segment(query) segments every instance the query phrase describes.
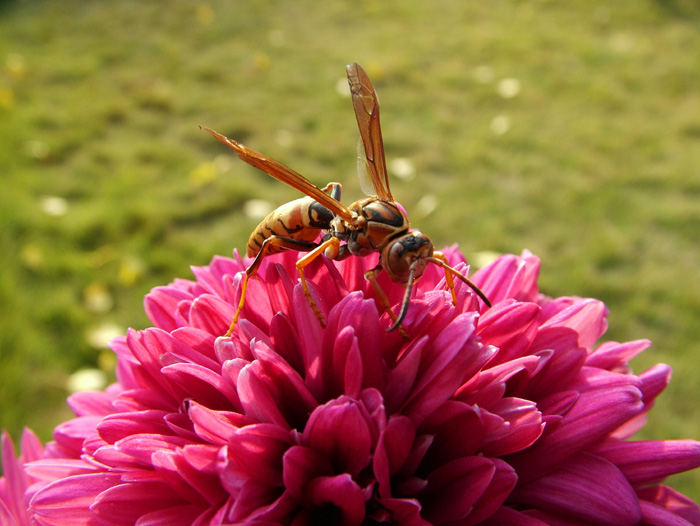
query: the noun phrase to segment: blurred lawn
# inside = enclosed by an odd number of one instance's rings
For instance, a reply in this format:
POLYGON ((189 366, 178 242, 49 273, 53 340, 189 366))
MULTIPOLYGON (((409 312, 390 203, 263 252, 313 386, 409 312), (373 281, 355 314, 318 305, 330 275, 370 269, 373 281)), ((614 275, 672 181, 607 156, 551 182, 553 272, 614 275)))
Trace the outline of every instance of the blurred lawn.
MULTIPOLYGON (((350 102, 336 87, 345 83, 344 64, 357 60, 369 71, 382 100, 383 129, 388 159, 405 158, 417 171, 414 180, 393 179, 393 192, 411 213, 413 224, 431 235, 438 246, 458 242, 466 254, 531 250, 543 258, 541 285, 547 294, 593 296, 604 300, 611 310, 608 340, 653 339, 654 347, 634 363, 637 372, 659 361, 673 365, 676 376, 652 413, 642 438, 699 438, 700 281, 697 274, 700 257, 700 6, 692 0, 607 2, 567 1, 416 2, 406 1, 277 2, 253 0, 208 3, 110 2, 7 0, 0 4, 0 355, 0 425, 16 435, 27 424, 47 439, 53 426, 69 416, 65 403, 67 377, 77 369, 101 366, 109 370, 111 357, 97 342, 104 333, 149 325, 140 302, 151 287, 190 276, 189 265, 206 265, 212 256, 241 249, 257 220, 246 215, 244 203, 261 198, 280 205, 298 194, 244 165, 197 126, 205 123, 295 168, 315 182, 343 181, 347 202, 361 197, 355 175, 356 128, 350 102)), ((671 484, 700 501, 700 475, 674 477, 671 484)))

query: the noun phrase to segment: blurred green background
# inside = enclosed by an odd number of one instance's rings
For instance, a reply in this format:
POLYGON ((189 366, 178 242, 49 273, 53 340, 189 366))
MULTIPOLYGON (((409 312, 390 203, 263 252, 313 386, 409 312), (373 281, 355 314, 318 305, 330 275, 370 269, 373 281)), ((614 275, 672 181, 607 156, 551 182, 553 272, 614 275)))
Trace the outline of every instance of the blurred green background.
MULTIPOLYGON (((653 339, 653 348, 632 363, 638 372, 659 361, 673 365, 676 375, 652 413, 641 438, 699 438, 700 252, 700 4, 690 0, 608 2, 499 0, 284 2, 241 0, 230 2, 110 2, 6 0, 0 4, 0 423, 16 437, 26 424, 48 440, 52 427, 70 416, 64 400, 75 371, 113 367, 103 342, 111 335, 148 326, 141 300, 151 287, 191 276, 189 265, 206 265, 214 255, 242 249, 262 210, 298 197, 295 191, 249 168, 197 126, 202 123, 240 140, 296 169, 318 184, 341 180, 347 203, 361 196, 355 173, 357 127, 345 87, 345 64, 357 60, 369 72, 381 97, 384 138, 395 196, 407 207, 414 225, 430 235, 439 247, 457 242, 466 254, 532 251, 542 257, 541 288, 547 294, 592 296, 604 300, 611 310, 608 340, 653 339)), ((671 484, 700 500, 700 476, 695 473, 673 478, 671 484)))

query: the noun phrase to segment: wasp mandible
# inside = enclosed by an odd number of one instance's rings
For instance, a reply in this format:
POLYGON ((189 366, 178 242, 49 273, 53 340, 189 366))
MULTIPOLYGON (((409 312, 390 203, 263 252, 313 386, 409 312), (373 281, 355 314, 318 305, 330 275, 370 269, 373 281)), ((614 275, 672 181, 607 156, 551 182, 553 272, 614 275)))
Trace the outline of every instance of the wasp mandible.
POLYGON ((412 286, 421 276, 429 262, 444 268, 447 285, 456 304, 453 275, 464 282, 490 307, 489 299, 473 282, 450 266, 442 253, 434 250, 432 242, 425 234, 411 229, 407 216, 394 200, 389 187, 380 123, 378 98, 368 75, 357 63, 346 67, 354 110, 360 131, 358 146, 358 172, 363 192, 368 196, 347 206, 340 202, 341 185, 333 182, 321 189, 293 170, 270 158, 208 128, 202 127, 221 142, 236 151, 242 160, 308 196, 283 205, 268 215, 251 234, 247 246, 247 255, 255 258, 246 271, 236 312, 226 336, 231 335, 242 311, 249 279, 255 275, 265 257, 283 250, 309 252, 296 263, 304 293, 321 325, 325 327, 323 315, 311 296, 304 273, 304 268, 322 254, 333 260, 342 260, 352 255, 363 257, 375 253, 380 253, 378 266, 364 273, 379 301, 394 323, 387 331, 398 329, 406 336, 401 324, 407 313, 410 302, 412 286), (406 287, 398 315, 393 312, 386 295, 375 278, 384 269, 391 280, 406 287), (326 232, 321 241, 316 241, 322 232, 326 232))

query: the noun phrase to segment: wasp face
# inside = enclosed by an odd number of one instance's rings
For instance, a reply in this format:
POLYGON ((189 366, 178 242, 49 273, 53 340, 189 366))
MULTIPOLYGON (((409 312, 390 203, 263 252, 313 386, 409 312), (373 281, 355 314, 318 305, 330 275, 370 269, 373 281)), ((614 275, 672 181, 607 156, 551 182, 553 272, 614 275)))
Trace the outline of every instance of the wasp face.
POLYGON ((388 244, 381 253, 381 260, 382 266, 387 272, 392 281, 402 284, 407 284, 410 279, 415 280, 420 277, 433 254, 433 244, 429 237, 419 231, 414 231, 397 238, 388 244))

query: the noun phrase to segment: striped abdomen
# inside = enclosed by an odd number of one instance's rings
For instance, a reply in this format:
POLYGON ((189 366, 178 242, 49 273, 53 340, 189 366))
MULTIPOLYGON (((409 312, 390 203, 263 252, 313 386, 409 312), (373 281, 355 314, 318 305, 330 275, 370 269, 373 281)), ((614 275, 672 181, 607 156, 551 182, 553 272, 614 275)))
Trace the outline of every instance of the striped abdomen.
MULTIPOLYGON (((322 230, 328 229, 334 216, 332 212, 310 197, 304 197, 285 204, 275 210, 265 217, 251 235, 247 245, 247 256, 252 257, 257 255, 264 241, 273 236, 278 236, 302 241, 311 242, 315 241, 322 230)), ((279 252, 282 248, 270 247, 270 253, 279 252)))

